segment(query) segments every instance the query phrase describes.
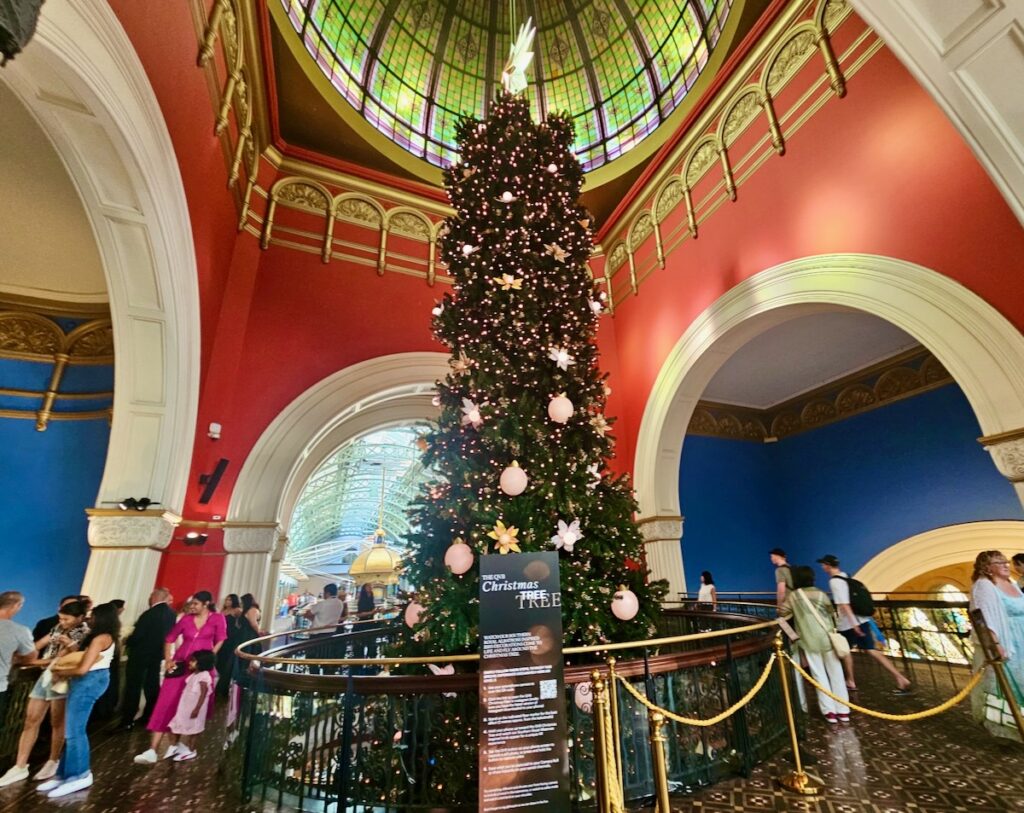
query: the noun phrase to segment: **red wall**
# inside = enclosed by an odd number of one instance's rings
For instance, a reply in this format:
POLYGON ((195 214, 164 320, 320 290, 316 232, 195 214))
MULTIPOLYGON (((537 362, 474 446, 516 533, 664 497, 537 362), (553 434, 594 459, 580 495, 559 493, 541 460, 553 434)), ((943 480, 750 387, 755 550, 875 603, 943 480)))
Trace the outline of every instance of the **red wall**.
POLYGON ((642 283, 638 292, 616 308, 615 328, 619 357, 628 360, 614 384, 627 397, 618 430, 621 450, 632 450, 650 391, 667 355, 693 319, 733 286, 761 270, 795 258, 831 252, 855 252, 885 255, 921 264, 957 280, 989 302, 1019 328, 1024 328, 1024 300, 1020 283, 1024 252, 1024 231, 989 178, 942 112, 888 51, 883 49, 853 78, 847 98, 832 100, 787 141, 787 155, 772 158, 739 189, 737 202, 725 204, 700 225, 698 240, 688 240, 668 257, 666 269, 655 272, 642 283))
POLYGON ((140 2, 136 0, 109 0, 111 5, 138 53, 161 107, 179 163, 189 210, 195 245, 200 299, 202 374, 206 372, 226 280, 226 271, 236 237, 237 213, 228 187, 224 155, 218 138, 213 135, 215 116, 204 72, 197 67, 198 39, 187 5, 182 2, 140 2))
MULTIPOLYGON (((726 204, 701 223, 699 240, 688 240, 668 258, 668 267, 651 275, 601 328, 602 367, 611 373, 609 413, 617 416, 618 471, 631 468, 639 424, 651 387, 667 355, 692 319, 738 282, 772 265, 803 256, 833 252, 877 253, 920 263, 962 282, 1024 329, 1024 299, 1016 284, 1024 255, 1024 233, 992 183, 939 109, 889 53, 883 49, 851 80, 848 98, 830 101, 787 141, 787 156, 772 158, 739 189, 738 202, 726 204)), ((225 517, 233 485, 249 451, 275 416, 305 389, 338 370, 376 355, 438 348, 429 332, 430 309, 445 287, 429 288, 422 279, 340 263, 322 264, 317 256, 277 247, 260 252, 256 238, 235 232, 237 214, 225 183, 224 156, 212 130, 214 116, 203 70, 194 67, 198 38, 184 4, 110 0, 141 57, 162 107, 181 167, 195 235, 201 302, 203 384, 191 482, 184 513, 187 521, 225 517), (200 507, 198 477, 223 457, 232 461, 212 503, 200 507), (215 442, 205 436, 210 420, 223 424, 222 440, 215 442)), ((181 596, 200 588, 217 590, 223 563, 220 532, 214 532, 203 550, 186 549, 176 540, 165 556, 159 578, 181 596)))

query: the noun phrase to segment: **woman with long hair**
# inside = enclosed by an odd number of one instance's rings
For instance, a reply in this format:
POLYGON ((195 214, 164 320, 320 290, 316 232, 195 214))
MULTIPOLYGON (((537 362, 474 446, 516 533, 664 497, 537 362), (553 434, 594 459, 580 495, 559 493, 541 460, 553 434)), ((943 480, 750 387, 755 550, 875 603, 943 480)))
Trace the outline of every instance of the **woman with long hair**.
MULTIPOLYGON (((157 749, 164 735, 170 731, 169 724, 175 716, 188 672, 186 664, 192 652, 207 650, 218 653, 227 637, 226 618, 212 605, 212 595, 207 591, 199 591, 185 604, 185 612, 165 638, 165 678, 147 728, 151 733, 150 748, 134 757, 135 764, 150 765, 155 764, 158 758, 157 749)), ((176 745, 172 745, 164 755, 165 759, 175 756, 178 750, 176 745)))
POLYGON ((52 670, 55 679, 69 680, 65 721, 65 742, 56 776, 38 786, 37 791, 47 792, 49 798, 59 798, 90 787, 93 783, 90 761, 90 746, 86 728, 95 703, 103 695, 110 683, 110 670, 120 632, 119 608, 111 602, 95 606, 89 619, 90 633, 82 642, 80 653, 61 658, 54 665, 52 670))
POLYGON ((226 622, 227 637, 225 642, 216 656, 216 669, 217 673, 216 694, 223 698, 227 698, 235 659, 235 650, 239 643, 244 621, 242 617, 242 606, 238 595, 232 593, 225 597, 221 610, 226 622))
POLYGON ((706 609, 715 610, 717 605, 717 592, 714 584, 714 580, 710 571, 703 571, 701 574, 701 584, 698 595, 698 605, 699 609, 706 609))
POLYGON ((15 762, 0 779, 0 788, 29 778, 28 761, 39 734, 40 727, 48 710, 50 714, 51 736, 49 759, 35 775, 35 780, 48 780, 55 776, 65 734, 65 721, 66 695, 52 691, 52 671, 48 668, 57 658, 79 649, 81 643, 89 634, 86 605, 78 601, 69 601, 58 610, 58 622, 49 633, 36 641, 37 659, 32 665, 47 667, 37 681, 30 694, 15 762))
MULTIPOLYGON (((994 736, 1021 741, 1020 734, 1016 727, 1009 703, 1024 704, 1024 594, 1012 579, 1009 560, 1001 551, 990 550, 979 553, 975 561, 972 577, 971 610, 980 609, 994 640, 1014 697, 1006 699, 998 686, 992 667, 986 667, 985 675, 972 694, 972 714, 994 736)), ((976 639, 974 654, 975 668, 980 668, 985 661, 985 654, 976 639)))

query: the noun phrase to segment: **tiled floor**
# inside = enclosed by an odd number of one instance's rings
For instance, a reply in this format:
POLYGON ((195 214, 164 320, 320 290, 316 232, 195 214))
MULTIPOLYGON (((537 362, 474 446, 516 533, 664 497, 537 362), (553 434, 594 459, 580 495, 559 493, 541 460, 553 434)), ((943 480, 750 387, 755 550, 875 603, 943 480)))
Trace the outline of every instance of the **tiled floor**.
MULTIPOLYGON (((997 744, 971 722, 966 703, 944 715, 909 724, 890 723, 856 715, 852 724, 829 730, 817 717, 810 722, 804 746, 817 762, 807 769, 826 783, 819 798, 801 798, 775 788, 774 777, 791 766, 783 754, 756 769, 752 777, 724 782, 691 795, 672 797, 675 809, 708 813, 737 813, 741 811, 797 811, 805 813, 986 813, 990 811, 1024 811, 1024 746, 997 744)), ((94 751, 95 786, 90 790, 52 803, 39 797, 28 783, 0 791, 0 810, 22 812, 69 810, 97 813, 239 813, 258 809, 239 804, 235 792, 237 778, 220 774, 220 727, 213 725, 200 746, 200 759, 191 763, 161 763, 149 769, 132 765, 131 757, 145 747, 146 732, 119 733, 96 737, 94 751)), ((953 692, 947 687, 923 688, 913 698, 893 698, 887 694, 890 685, 881 674, 858 661, 862 704, 891 712, 925 709, 953 692)))

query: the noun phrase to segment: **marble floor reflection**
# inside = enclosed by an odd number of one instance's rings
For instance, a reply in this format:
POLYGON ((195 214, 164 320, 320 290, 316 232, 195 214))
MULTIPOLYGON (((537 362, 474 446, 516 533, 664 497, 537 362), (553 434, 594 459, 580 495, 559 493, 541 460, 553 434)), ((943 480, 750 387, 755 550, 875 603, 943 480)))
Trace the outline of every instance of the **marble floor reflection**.
MULTIPOLYGON (((967 702, 945 714, 914 723, 892 723, 856 715, 850 724, 831 728, 816 715, 809 720, 804 746, 816 763, 808 769, 823 780, 825 788, 820 798, 800 798, 776 788, 774 778, 791 766, 783 753, 755 769, 751 777, 724 782, 691 794, 673 796, 673 809, 706 813, 737 813, 741 811, 792 811, 818 813, 985 813, 989 811, 1024 811, 1024 746, 997 743, 971 722, 967 702)), ((68 810, 88 813, 246 813, 274 809, 239 803, 236 778, 220 773, 222 733, 219 714, 200 743, 200 758, 190 763, 163 762, 150 768, 134 766, 131 757, 146 747, 145 731, 99 733, 94 740, 94 788, 54 802, 39 797, 32 782, 0 790, 0 810, 21 813, 68 810)), ((878 670, 858 659, 859 701, 868 707, 895 712, 921 710, 935 705, 955 692, 940 676, 933 685, 928 675, 915 675, 920 690, 913 697, 899 698, 889 695, 890 683, 878 670)))

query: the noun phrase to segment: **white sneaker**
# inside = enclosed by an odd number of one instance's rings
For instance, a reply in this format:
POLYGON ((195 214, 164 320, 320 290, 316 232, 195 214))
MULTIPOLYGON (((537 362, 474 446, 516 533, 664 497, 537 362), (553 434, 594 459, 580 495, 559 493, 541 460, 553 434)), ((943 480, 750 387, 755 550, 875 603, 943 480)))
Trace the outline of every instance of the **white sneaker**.
POLYGON ((176 745, 170 745, 167 750, 163 755, 162 759, 166 760, 174 757, 181 752, 184 747, 180 745, 174 744, 176 745))
POLYGON ((44 782, 43 782, 36 787, 36 791, 42 793, 46 793, 56 788, 62 784, 64 780, 60 778, 53 778, 44 782))
POLYGON ((93 783, 93 776, 91 772, 80 778, 64 782, 55 789, 48 793, 47 797, 53 799, 62 797, 91 787, 93 783))
POLYGON ((52 779, 56 774, 60 762, 56 760, 48 760, 32 779, 36 781, 52 779))
POLYGON ((196 758, 197 752, 184 746, 179 746, 178 754, 174 757, 174 761, 178 762, 189 761, 196 758))
POLYGON ((5 787, 27 779, 29 776, 29 770, 27 766, 21 766, 13 765, 0 779, 0 787, 5 787))
POLYGON ((141 765, 154 765, 157 761, 157 754, 154 749, 150 748, 134 757, 134 763, 141 765))

